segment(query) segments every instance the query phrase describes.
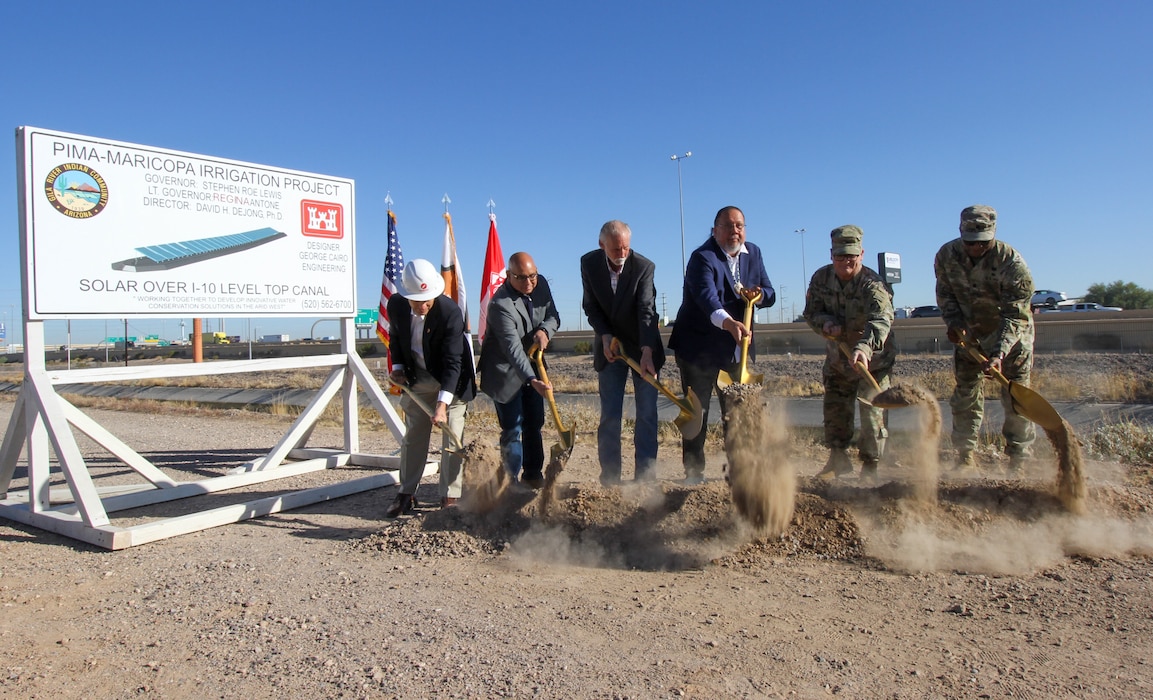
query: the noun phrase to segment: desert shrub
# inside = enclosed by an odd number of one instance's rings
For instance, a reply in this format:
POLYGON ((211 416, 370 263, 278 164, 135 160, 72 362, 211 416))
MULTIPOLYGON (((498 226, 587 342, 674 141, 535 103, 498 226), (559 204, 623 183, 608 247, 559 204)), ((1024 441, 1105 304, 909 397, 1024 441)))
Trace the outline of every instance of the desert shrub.
POLYGON ((590 354, 592 351, 592 343, 589 341, 578 341, 574 343, 573 350, 575 354, 590 354))
POLYGON ((1153 427, 1141 425, 1131 421, 1123 421, 1118 423, 1100 426, 1089 435, 1083 444, 1089 454, 1094 457, 1112 459, 1135 465, 1153 465, 1153 427))
POLYGON ((364 343, 357 346, 357 352, 360 357, 364 357, 374 355, 376 352, 376 345, 373 343, 364 343))

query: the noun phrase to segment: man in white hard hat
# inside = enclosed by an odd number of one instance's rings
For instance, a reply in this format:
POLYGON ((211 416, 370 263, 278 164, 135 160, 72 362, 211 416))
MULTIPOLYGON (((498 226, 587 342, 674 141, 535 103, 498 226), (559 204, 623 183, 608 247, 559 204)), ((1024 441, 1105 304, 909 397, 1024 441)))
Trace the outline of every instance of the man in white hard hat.
POLYGON ((401 483, 396 499, 385 515, 390 518, 413 513, 416 504, 414 496, 423 474, 428 455, 432 426, 440 426, 443 432, 439 487, 441 507, 454 506, 460 497, 463 479, 461 455, 449 451, 455 436, 462 441, 467 403, 476 395, 475 373, 470 347, 466 342, 463 313, 455 302, 443 294, 445 283, 436 267, 427 260, 414 259, 404 267, 399 290, 388 301, 390 348, 393 364, 390 380, 409 389, 432 413, 431 417, 407 392, 399 402, 405 414, 405 434, 401 442, 401 483))

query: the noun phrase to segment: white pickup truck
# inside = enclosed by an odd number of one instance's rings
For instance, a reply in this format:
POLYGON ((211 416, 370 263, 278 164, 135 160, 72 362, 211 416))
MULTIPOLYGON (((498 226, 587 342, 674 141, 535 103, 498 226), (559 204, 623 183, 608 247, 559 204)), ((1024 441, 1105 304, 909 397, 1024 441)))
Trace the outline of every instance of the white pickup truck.
POLYGON ((1046 312, 1111 312, 1122 311, 1121 307, 1105 306, 1092 302, 1059 303, 1056 308, 1050 309, 1045 309, 1046 312))

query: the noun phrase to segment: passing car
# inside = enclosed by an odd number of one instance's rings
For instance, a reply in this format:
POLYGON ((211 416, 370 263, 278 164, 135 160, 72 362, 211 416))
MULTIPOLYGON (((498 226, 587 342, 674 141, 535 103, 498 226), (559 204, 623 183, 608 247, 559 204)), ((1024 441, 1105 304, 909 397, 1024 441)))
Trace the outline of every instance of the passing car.
POLYGON ((1058 303, 1066 301, 1067 297, 1063 292, 1051 290, 1036 290, 1031 299, 1031 305, 1035 307, 1046 306, 1051 308, 1056 307, 1058 303))
POLYGON ((933 305, 915 307, 909 314, 909 318, 917 318, 940 317, 942 316, 942 311, 938 306, 933 305))
POLYGON ((1109 306, 1105 306, 1092 302, 1080 302, 1059 307, 1060 310, 1074 312, 1113 312, 1122 311, 1122 307, 1109 306))

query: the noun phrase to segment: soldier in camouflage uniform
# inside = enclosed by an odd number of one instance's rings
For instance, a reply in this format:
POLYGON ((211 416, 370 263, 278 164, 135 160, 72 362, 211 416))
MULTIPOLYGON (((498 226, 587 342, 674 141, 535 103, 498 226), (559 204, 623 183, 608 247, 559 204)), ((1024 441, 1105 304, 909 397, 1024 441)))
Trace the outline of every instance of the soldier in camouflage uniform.
MULTIPOLYGON (((963 330, 988 358, 988 362, 981 364, 958 346, 954 351, 955 390, 950 401, 953 421, 952 442, 957 451, 957 469, 962 472, 975 470, 974 452, 983 415, 982 374, 993 368, 999 369, 1008 379, 1023 385, 1029 384, 1033 358, 1034 327, 1030 306, 1033 289, 1031 274, 1020 254, 1007 244, 996 239, 996 210, 986 205, 973 205, 961 211, 960 237, 945 244, 935 256, 936 293, 950 341, 957 344, 963 330)), ((1005 420, 1002 430, 1012 471, 1019 470, 1035 438, 1032 422, 1014 412, 1007 387, 1001 389, 1005 420)))
MULTIPOLYGON (((871 384, 853 366, 865 363, 882 389, 888 388, 895 352, 891 330, 894 314, 891 291, 877 273, 862 264, 863 234, 860 228, 850 225, 836 228, 831 233, 831 264, 818 269, 812 277, 807 291, 804 318, 813 330, 826 338, 826 359, 823 367, 825 440, 830 449, 829 460, 819 475, 826 479, 853 472, 848 450, 853 434, 856 397, 871 398, 874 391, 871 384), (843 342, 851 357, 846 357, 840 346, 843 342)), ((861 428, 858 443, 862 464, 861 478, 865 480, 875 480, 879 459, 883 456, 887 435, 882 410, 861 404, 860 409, 861 428)))

